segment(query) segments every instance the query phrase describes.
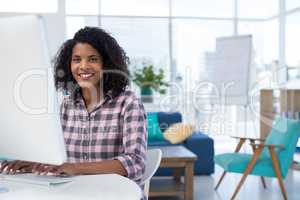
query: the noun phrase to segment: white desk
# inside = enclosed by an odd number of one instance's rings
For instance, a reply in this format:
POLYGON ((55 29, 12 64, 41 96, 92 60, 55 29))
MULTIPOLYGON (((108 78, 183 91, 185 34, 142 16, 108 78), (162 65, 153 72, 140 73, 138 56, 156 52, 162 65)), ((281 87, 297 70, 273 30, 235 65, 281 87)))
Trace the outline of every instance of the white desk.
POLYGON ((30 184, 19 183, 10 181, 6 181, 0 180, 0 186, 8 187, 9 191, 5 193, 0 193, 0 199, 3 200, 120 200, 118 199, 127 200, 140 200, 142 195, 140 187, 134 182, 126 178, 119 175, 113 174, 106 174, 104 175, 97 175, 81 176, 75 177, 73 182, 60 185, 47 187, 48 186, 42 186, 30 184))

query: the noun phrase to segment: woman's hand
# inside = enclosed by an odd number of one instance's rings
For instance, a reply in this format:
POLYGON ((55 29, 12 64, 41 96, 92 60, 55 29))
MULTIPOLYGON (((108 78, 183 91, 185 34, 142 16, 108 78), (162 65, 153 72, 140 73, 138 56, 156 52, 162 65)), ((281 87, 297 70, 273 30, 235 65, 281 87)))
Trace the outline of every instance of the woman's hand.
POLYGON ((59 168, 57 170, 56 174, 60 175, 62 174, 74 176, 72 175, 79 175, 81 174, 78 168, 78 166, 81 164, 69 163, 64 163, 63 165, 59 166, 59 168))
POLYGON ((80 174, 76 164, 70 163, 65 163, 61 165, 53 165, 38 163, 23 161, 17 160, 15 161, 2 161, 0 165, 0 173, 12 174, 21 173, 35 173, 39 175, 44 175, 53 174, 58 176, 61 175, 78 175, 80 174))
POLYGON ((6 161, 2 161, 0 165, 0 173, 12 174, 21 173, 28 173, 32 172, 33 168, 35 164, 34 162, 30 162, 17 160, 13 161, 8 161, 4 160, 6 161))
POLYGON ((40 175, 44 175, 53 174, 57 176, 64 175, 70 175, 70 176, 74 175, 78 175, 80 174, 79 171, 76 166, 79 164, 67 163, 65 163, 61 165, 57 166, 58 165, 51 165, 36 163, 33 167, 33 172, 38 174, 40 175))

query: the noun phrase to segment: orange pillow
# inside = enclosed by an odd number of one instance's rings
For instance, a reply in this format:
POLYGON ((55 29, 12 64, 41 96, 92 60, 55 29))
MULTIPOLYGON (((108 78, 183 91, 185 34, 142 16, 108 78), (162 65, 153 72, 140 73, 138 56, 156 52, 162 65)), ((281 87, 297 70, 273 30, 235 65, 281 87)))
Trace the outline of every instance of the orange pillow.
POLYGON ((175 144, 183 142, 185 140, 193 134, 194 126, 190 124, 178 123, 171 125, 163 134, 165 139, 169 141, 170 143, 175 144))

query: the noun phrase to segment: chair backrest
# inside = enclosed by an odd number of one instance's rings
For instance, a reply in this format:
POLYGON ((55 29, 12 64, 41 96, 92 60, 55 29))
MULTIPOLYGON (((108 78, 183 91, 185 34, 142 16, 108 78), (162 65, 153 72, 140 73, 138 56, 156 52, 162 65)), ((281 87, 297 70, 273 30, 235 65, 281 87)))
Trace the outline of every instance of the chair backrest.
MULTIPOLYGON (((290 166, 293 160, 293 156, 295 151, 298 139, 300 135, 300 121, 289 119, 282 117, 277 117, 274 122, 275 122, 267 138, 265 143, 268 144, 283 145, 285 149, 276 149, 277 156, 280 164, 281 172, 283 177, 285 177, 290 166)), ((266 147, 263 151, 263 156, 267 156, 270 157, 269 151, 266 147)))
POLYGON ((141 182, 144 183, 147 181, 149 181, 155 173, 158 168, 159 167, 162 155, 162 153, 160 149, 148 149, 146 153, 146 163, 145 172, 142 178, 141 182))
POLYGON ((145 172, 141 180, 141 183, 144 184, 144 192, 147 198, 148 198, 150 180, 155 173, 159 166, 161 161, 162 155, 162 151, 159 149, 148 149, 146 153, 146 159, 145 172))

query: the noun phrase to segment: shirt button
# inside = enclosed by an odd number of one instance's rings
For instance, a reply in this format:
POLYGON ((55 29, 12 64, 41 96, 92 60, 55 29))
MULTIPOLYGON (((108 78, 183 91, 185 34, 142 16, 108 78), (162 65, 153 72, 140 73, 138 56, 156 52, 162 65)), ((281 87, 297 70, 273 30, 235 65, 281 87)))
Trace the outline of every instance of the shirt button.
POLYGON ((88 157, 86 153, 84 153, 83 158, 86 160, 88 160, 88 157))
POLYGON ((84 138, 87 139, 88 139, 88 135, 85 135, 84 138))

